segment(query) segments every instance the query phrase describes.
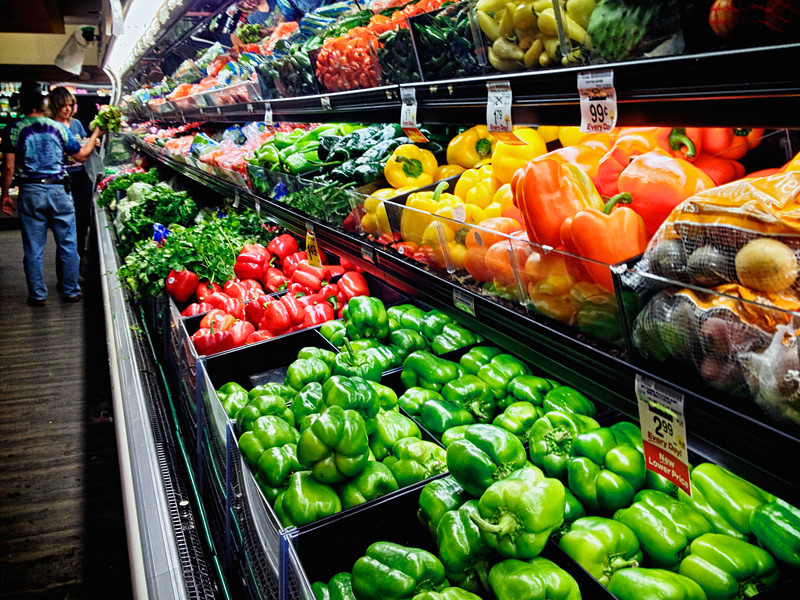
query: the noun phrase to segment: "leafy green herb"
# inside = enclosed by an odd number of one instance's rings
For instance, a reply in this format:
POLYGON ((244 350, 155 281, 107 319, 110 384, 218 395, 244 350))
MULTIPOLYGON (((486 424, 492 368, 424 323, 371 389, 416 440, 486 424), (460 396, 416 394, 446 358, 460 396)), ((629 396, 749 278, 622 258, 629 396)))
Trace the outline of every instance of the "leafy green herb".
POLYGON ((132 173, 120 175, 109 182, 100 195, 97 202, 100 208, 109 206, 116 197, 115 193, 117 190, 126 191, 133 183, 140 182, 151 184, 156 184, 159 180, 157 169, 154 168, 145 173, 132 173))

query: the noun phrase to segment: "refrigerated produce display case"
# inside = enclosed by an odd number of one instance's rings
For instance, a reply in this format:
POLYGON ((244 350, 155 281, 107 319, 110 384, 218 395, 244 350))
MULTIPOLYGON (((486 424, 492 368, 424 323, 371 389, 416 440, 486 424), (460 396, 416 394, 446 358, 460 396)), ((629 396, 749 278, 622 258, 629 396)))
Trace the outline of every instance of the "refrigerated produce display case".
POLYGON ((151 47, 140 47, 113 72, 128 125, 112 137, 97 212, 123 482, 130 496, 128 531, 138 579, 152 597, 328 598, 344 590, 360 600, 462 588, 434 598, 511 598, 515 587, 556 586, 566 598, 645 598, 649 586, 683 590, 682 598, 795 597, 799 588, 800 484, 792 458, 800 452, 798 247, 794 204, 800 188, 800 78, 790 66, 800 60, 800 8, 785 2, 586 0, 439 2, 326 4, 232 52, 217 43, 196 49, 197 36, 217 26, 212 11, 198 20, 195 1, 169 9, 151 47), (177 68, 158 86, 142 85, 143 75, 166 55, 177 68), (424 565, 425 575, 407 570, 393 587, 380 571, 403 560, 424 565), (188 270, 226 285, 201 292, 188 270), (742 564, 722 566, 721 554, 742 564))

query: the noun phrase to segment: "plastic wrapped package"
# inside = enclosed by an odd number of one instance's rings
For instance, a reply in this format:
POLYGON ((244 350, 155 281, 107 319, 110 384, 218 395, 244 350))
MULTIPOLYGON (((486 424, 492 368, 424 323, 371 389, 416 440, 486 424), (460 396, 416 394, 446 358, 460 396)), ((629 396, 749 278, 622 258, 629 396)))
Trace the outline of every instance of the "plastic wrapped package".
POLYGON ((413 17, 409 20, 423 80, 449 79, 476 76, 488 72, 483 54, 483 46, 475 41, 480 39, 476 23, 466 1, 444 7, 436 11, 413 17))

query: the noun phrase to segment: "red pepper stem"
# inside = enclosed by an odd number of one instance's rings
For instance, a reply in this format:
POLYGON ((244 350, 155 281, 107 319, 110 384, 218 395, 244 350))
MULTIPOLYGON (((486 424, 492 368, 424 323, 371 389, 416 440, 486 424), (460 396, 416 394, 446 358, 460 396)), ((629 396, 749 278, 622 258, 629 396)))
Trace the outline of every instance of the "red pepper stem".
POLYGON ((609 199, 604 208, 603 211, 604 214, 609 215, 617 204, 630 204, 632 201, 632 197, 630 193, 624 192, 616 195, 609 199))
POLYGON ((687 158, 694 158, 697 154, 696 146, 686 133, 685 128, 673 128, 668 137, 668 141, 670 148, 674 151, 678 151, 683 147, 687 148, 684 156, 687 158))

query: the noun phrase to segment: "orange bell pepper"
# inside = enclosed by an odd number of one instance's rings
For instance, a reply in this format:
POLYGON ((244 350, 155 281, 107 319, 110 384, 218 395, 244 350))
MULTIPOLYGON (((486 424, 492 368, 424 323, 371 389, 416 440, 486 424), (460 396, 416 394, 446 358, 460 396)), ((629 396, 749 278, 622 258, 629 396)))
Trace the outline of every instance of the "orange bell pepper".
POLYGON ((647 128, 631 128, 623 129, 610 151, 600 160, 596 178, 593 178, 599 192, 604 196, 611 197, 619 193, 617 182, 620 174, 630 163, 634 157, 654 150, 660 149, 679 158, 692 159, 699 153, 696 140, 701 137, 697 129, 688 132, 684 129, 658 128, 651 127, 647 128))
POLYGON ((484 282, 492 281, 493 277, 492 273, 486 266, 486 254, 490 247, 504 239, 503 234, 509 235, 522 229, 520 224, 513 219, 499 217, 483 220, 478 225, 482 230, 472 229, 467 233, 465 244, 467 249, 464 258, 464 267, 477 281, 484 282))
POLYGON ((560 245, 560 230, 563 220, 584 209, 594 207, 601 209, 603 204, 592 183, 583 171, 575 165, 561 164, 556 160, 546 159, 529 162, 526 166, 515 173, 511 183, 515 204, 522 214, 530 240, 536 243, 555 247, 560 245))
POLYGON ((515 236, 518 240, 504 239, 492 245, 487 251, 485 257, 485 263, 487 270, 491 273, 493 282, 498 286, 514 286, 516 283, 515 270, 519 275, 524 286, 528 284, 525 277, 524 267, 533 247, 529 242, 526 233, 522 232, 515 236), (516 264, 512 264, 512 255, 516 264))
POLYGON ((683 201, 701 191, 715 187, 714 181, 700 169, 686 161, 675 158, 662 151, 656 150, 637 156, 622 172, 619 178, 618 186, 621 193, 629 193, 632 197, 630 208, 641 216, 644 221, 648 238, 654 234, 673 209, 683 201))
POLYGON ((714 156, 733 160, 737 160, 745 156, 748 151, 759 145, 764 135, 764 128, 747 129, 727 128, 698 128, 702 136, 701 146, 704 153, 714 156))
POLYGON ((697 156, 692 164, 700 169, 704 172, 714 181, 715 185, 722 185, 729 182, 744 177, 746 171, 744 166, 740 162, 703 153, 697 156))
MULTIPOLYGON (((617 207, 618 202, 631 202, 630 194, 620 194, 610 200, 602 211, 595 209, 582 210, 573 216, 565 219, 561 227, 561 238, 565 251, 591 260, 581 261, 577 274, 574 269, 569 271, 576 279, 595 282, 611 293, 614 293, 613 280, 609 266, 643 253, 647 245, 647 240, 644 221, 636 212, 627 207, 617 207)), ((567 261, 568 270, 572 261, 567 261)))
POLYGON ((574 164, 580 168, 594 181, 596 177, 600 160, 605 156, 611 145, 600 141, 590 140, 579 144, 565 147, 557 149, 533 160, 538 161, 548 159, 552 159, 562 164, 574 164))

